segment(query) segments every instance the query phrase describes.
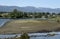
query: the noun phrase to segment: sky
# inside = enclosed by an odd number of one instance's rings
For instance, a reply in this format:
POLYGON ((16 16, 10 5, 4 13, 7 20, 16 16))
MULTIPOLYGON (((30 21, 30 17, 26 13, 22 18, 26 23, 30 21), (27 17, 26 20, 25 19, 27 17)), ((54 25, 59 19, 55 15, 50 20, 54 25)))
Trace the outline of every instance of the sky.
POLYGON ((0 5, 7 6, 17 6, 22 7, 29 6, 40 7, 53 8, 60 8, 60 0, 0 0, 0 5))

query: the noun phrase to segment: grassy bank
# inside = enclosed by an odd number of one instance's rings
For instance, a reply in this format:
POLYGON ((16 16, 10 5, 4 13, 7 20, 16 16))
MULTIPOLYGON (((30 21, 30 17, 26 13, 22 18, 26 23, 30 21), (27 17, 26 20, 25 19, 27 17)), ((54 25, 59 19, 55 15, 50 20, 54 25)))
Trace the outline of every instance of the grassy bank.
POLYGON ((60 29, 60 23, 59 23, 55 21, 42 20, 13 20, 9 22, 8 22, 2 27, 0 29, 0 33, 5 34, 10 34, 8 33, 12 34, 25 32, 39 32, 42 31, 40 32, 44 31, 42 32, 47 31, 54 31, 59 30, 60 29), (58 28, 59 28, 59 29, 58 29, 58 28))

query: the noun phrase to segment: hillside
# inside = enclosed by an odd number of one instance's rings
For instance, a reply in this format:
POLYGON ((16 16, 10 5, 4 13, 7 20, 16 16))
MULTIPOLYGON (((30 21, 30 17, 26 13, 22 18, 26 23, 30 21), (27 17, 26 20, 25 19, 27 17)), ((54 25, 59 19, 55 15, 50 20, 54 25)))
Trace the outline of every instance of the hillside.
POLYGON ((13 6, 1 6, 0 4, 0 11, 5 12, 10 12, 14 10, 15 9, 17 9, 19 11, 31 12, 54 12, 59 13, 60 12, 60 8, 56 8, 54 9, 50 8, 38 7, 38 8, 30 6, 23 7, 13 6))

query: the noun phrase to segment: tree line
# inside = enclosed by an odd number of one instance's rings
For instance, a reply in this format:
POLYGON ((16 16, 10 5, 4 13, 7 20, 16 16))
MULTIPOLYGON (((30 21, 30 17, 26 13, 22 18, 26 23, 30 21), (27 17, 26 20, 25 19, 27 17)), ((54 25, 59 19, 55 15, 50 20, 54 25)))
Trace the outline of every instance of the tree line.
POLYGON ((11 12, 5 12, 5 14, 2 12, 0 12, 0 18, 54 18, 60 15, 60 13, 57 14, 55 13, 43 12, 25 12, 19 11, 16 9, 15 9, 11 12))

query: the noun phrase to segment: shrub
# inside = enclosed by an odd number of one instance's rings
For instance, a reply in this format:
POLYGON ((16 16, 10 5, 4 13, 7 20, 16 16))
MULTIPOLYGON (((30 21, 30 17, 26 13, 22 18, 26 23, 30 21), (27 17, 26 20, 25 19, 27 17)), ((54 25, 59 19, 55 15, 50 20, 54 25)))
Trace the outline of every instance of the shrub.
POLYGON ((29 37, 27 33, 23 33, 20 38, 21 39, 29 39, 29 37))

